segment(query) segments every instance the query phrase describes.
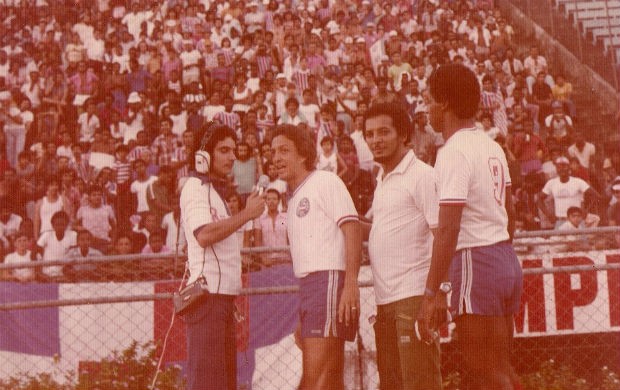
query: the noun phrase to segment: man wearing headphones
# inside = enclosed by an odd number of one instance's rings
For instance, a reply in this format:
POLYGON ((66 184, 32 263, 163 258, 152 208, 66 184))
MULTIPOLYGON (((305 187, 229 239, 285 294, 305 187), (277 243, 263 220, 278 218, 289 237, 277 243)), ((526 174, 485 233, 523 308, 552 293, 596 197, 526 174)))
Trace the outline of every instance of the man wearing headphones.
POLYGON ((207 129, 200 148, 195 155, 196 176, 188 179, 182 190, 180 200, 181 216, 188 244, 189 284, 203 277, 210 292, 201 303, 191 309, 183 316, 187 326, 187 346, 188 350, 187 385, 188 390, 225 389, 236 390, 236 342, 234 318, 234 300, 241 290, 241 262, 240 247, 235 232, 243 225, 261 215, 265 209, 264 196, 254 192, 248 197, 245 209, 233 216, 228 211, 225 200, 230 189, 227 177, 231 172, 235 156, 235 132, 227 126, 215 124, 207 129))

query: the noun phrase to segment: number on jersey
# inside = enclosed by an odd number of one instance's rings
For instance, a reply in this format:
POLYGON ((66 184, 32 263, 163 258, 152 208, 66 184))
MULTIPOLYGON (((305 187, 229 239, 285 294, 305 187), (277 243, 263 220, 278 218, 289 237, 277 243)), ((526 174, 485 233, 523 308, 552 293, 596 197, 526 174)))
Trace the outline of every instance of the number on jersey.
POLYGON ((499 159, 495 157, 491 157, 488 161, 490 171, 494 187, 494 195, 495 199, 500 206, 502 206, 505 194, 506 182, 504 167, 499 159))

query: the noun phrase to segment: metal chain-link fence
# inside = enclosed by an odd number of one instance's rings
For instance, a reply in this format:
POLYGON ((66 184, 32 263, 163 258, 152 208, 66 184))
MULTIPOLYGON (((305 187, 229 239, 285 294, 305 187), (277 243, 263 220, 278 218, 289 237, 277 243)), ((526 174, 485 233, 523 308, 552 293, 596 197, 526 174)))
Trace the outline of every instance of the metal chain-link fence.
MULTIPOLYGON (((151 377, 172 318, 171 292, 178 288, 183 262, 170 256, 160 259, 126 256, 53 263, 81 276, 75 279, 70 272, 57 281, 0 281, 0 389, 14 378, 46 373, 58 383, 81 383, 83 388, 117 388, 92 385, 116 351, 129 355, 140 354, 131 347, 154 345, 148 364, 136 365, 126 356, 117 357, 115 372, 120 382, 140 374, 151 377), (146 368, 147 374, 135 372, 146 368)), ((535 245, 520 256, 524 270, 524 289, 521 308, 515 319, 516 338, 512 357, 514 366, 527 383, 534 383, 556 367, 568 367, 567 380, 605 388, 601 370, 606 366, 618 372, 620 362, 620 250, 596 250, 562 253, 532 253, 535 245)), ((245 389, 295 389, 299 382, 301 371, 301 352, 295 345, 292 333, 297 324, 296 282, 289 263, 243 274, 244 294, 236 300, 240 314, 237 329, 239 387, 245 389)), ((361 314, 359 336, 355 342, 346 344, 345 382, 348 389, 377 389, 376 350, 372 326, 368 318, 376 313, 371 273, 367 264, 360 271, 361 314)), ((458 336, 451 327, 442 331, 442 363, 446 388, 466 388, 468 376, 462 369, 458 348, 458 336)), ((181 379, 186 352, 184 323, 178 317, 171 328, 163 356, 163 367, 180 367, 176 373, 181 379)), ((0 266, 6 279, 17 270, 35 269, 41 264, 5 265, 0 266)), ((557 368, 555 373, 562 376, 562 368, 557 368)), ((515 244, 528 245, 527 239, 515 244)), ((568 237, 565 245, 576 239, 568 237)))

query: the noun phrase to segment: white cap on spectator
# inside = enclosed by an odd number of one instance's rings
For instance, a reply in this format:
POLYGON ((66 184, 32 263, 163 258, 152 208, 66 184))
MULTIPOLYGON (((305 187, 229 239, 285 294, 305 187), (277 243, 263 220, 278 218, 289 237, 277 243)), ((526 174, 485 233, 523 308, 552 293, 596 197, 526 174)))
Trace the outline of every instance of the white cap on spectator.
POLYGON ((162 37, 162 41, 165 42, 172 42, 172 35, 169 33, 164 33, 162 37))
POLYGON ((165 21, 165 25, 168 27, 175 27, 177 25, 177 21, 173 19, 168 19, 165 21))
POLYGON ((320 35, 322 31, 322 29, 320 28, 314 28, 311 30, 311 34, 315 34, 320 36, 320 35))
POLYGON ((394 37, 398 35, 397 31, 393 30, 392 30, 387 34, 391 37, 394 37))
POLYGON ((263 5, 269 5, 270 1, 271 0, 264 0, 262 1, 263 5))
POLYGON ((286 79, 286 75, 283 73, 279 73, 276 75, 276 79, 278 79, 282 78, 286 79))
POLYGON ((9 91, 0 91, 0 101, 5 100, 9 100, 11 99, 11 95, 9 91))
POLYGON ((372 3, 368 0, 363 0, 362 3, 363 4, 369 5, 372 3))
POLYGON ((389 61, 389 57, 388 56, 384 54, 384 55, 381 56, 381 61, 389 61))
POLYGON ((604 169, 608 169, 613 167, 612 163, 610 158, 605 158, 603 164, 602 168, 604 169))
POLYGON ((233 20, 233 16, 230 14, 226 14, 224 17, 224 21, 227 22, 231 21, 233 20))
POLYGON ((358 43, 366 43, 364 38, 363 37, 359 37, 357 38, 356 38, 355 42, 358 43))
POLYGON ((554 162, 556 165, 563 164, 568 164, 570 163, 567 157, 563 156, 559 156, 561 157, 557 157, 554 162))
POLYGON ((353 42, 353 38, 349 36, 347 36, 346 38, 345 36, 344 43, 347 44, 352 44, 353 42))
POLYGON ((127 101, 127 103, 139 103, 142 101, 140 95, 137 93, 139 92, 134 91, 129 94, 127 101))
POLYGON ((311 13, 316 11, 316 7, 312 4, 310 4, 307 9, 309 13, 310 11, 311 13))
POLYGON ((305 7, 303 3, 302 3, 297 6, 297 10, 301 11, 305 10, 305 7))
POLYGON ((330 29, 330 34, 336 34, 340 33, 340 28, 337 26, 335 26, 330 29))

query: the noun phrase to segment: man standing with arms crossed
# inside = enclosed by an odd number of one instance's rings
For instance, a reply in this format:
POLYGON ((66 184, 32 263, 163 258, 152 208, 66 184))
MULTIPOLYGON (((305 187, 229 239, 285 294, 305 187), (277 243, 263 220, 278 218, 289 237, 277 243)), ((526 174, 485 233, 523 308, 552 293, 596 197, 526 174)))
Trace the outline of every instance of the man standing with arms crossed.
POLYGON ((415 336, 414 323, 424 296, 425 283, 430 266, 433 237, 431 230, 437 226, 438 208, 435 175, 432 167, 417 159, 413 151, 406 146, 412 126, 410 118, 404 107, 396 104, 379 103, 370 107, 364 116, 364 136, 377 163, 381 164, 371 210, 372 224, 362 222, 363 236, 367 237, 377 308, 376 321, 374 325, 377 350, 377 362, 381 389, 439 390, 443 387, 440 368, 439 339, 427 344, 415 336))
POLYGON ((358 216, 352 200, 342 180, 333 173, 315 170, 316 158, 316 146, 310 135, 291 125, 278 125, 272 141, 273 161, 280 178, 286 181, 292 194, 288 200, 287 226, 294 272, 300 283, 300 324, 296 332, 296 338, 300 341, 303 357, 303 369, 300 390, 344 390, 344 340, 353 341, 356 334, 360 303, 358 281, 361 253, 361 234, 358 216))
POLYGON ((514 330, 513 315, 519 308, 522 285, 522 271, 510 241, 513 230, 509 217, 512 212, 510 178, 505 155, 500 146, 475 128, 475 118, 480 99, 480 88, 475 75, 463 65, 449 64, 437 69, 429 79, 431 97, 430 122, 434 130, 443 134, 445 144, 438 154, 435 170, 437 175, 439 194, 439 213, 438 226, 434 240, 431 266, 426 284, 425 297, 417 319, 422 338, 427 341, 432 340, 432 331, 445 321, 445 299, 438 293, 442 282, 448 277, 452 286, 451 306, 465 363, 477 384, 476 389, 509 390, 521 388, 510 362, 510 351, 514 330))
POLYGON ((229 190, 227 177, 230 173, 235 159, 235 132, 225 125, 211 125, 207 130, 200 147, 195 156, 197 176, 189 178, 182 189, 180 201, 182 223, 188 243, 189 285, 200 278, 205 278, 209 293, 204 300, 183 315, 187 328, 187 346, 188 350, 187 385, 188 390, 236 390, 236 341, 234 317, 234 300, 241 290, 241 263, 240 244, 235 233, 241 226, 261 215, 265 207, 263 197, 254 192, 248 197, 245 210, 231 216, 225 202, 229 190))

